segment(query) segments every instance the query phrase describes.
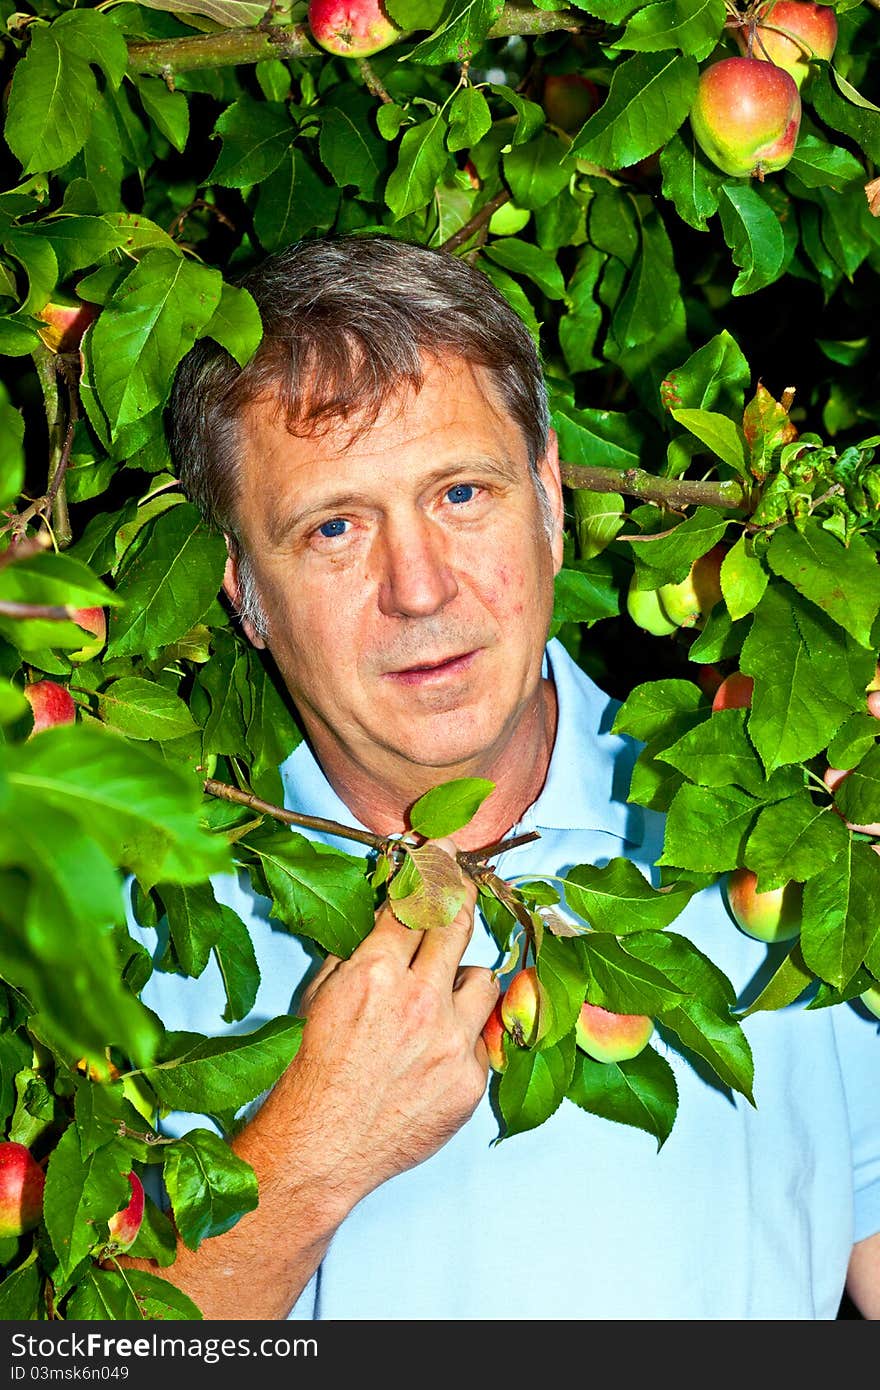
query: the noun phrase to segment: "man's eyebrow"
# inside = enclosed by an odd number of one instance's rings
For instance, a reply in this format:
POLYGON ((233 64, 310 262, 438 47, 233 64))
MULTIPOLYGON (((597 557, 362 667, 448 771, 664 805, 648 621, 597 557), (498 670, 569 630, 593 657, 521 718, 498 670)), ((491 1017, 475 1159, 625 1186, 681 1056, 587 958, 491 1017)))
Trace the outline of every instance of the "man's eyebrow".
MULTIPOLYGON (((375 505, 375 497, 361 491, 349 489, 328 493, 305 506, 295 501, 290 507, 271 511, 267 524, 268 537, 271 543, 277 545, 293 532, 307 526, 319 517, 325 518, 354 507, 375 505)), ((490 475, 502 482, 511 483, 518 480, 522 464, 510 458, 484 455, 460 458, 431 470, 421 481, 421 487, 426 490, 456 475, 467 474, 470 470, 483 475, 490 475)))

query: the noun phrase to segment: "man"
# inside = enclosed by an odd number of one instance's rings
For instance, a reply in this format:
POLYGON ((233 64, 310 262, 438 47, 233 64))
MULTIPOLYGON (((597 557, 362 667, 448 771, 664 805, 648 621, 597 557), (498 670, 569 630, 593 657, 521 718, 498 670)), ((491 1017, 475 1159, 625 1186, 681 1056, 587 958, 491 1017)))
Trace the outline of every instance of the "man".
MULTIPOLYGON (((264 313, 264 346, 244 372, 208 340, 198 345, 180 371, 172 403, 172 445, 186 489, 229 540, 226 589, 252 642, 268 648, 293 698, 307 739, 282 766, 287 806, 386 835, 406 830, 408 808, 429 787, 458 776, 488 777, 496 788, 449 850, 482 846, 518 829, 538 829, 541 838, 495 860, 501 876, 553 874, 625 853, 649 871, 659 851, 660 822, 625 803, 633 747, 609 731, 614 707, 555 642, 545 646, 561 549, 563 497, 538 360, 526 331, 483 276, 455 258, 384 237, 305 242, 275 256, 244 280, 264 313)), ((170 1273, 210 1318, 834 1318, 849 1267, 849 1290, 865 1316, 880 1313, 880 1112, 876 1031, 849 1008, 755 1016, 756 1110, 670 1051, 680 1094, 679 1117, 661 1153, 645 1133, 600 1119, 566 1101, 544 1125, 500 1142, 481 1030, 497 999, 497 948, 469 902, 449 929, 413 933, 382 910, 370 935, 346 962, 329 957, 315 974, 305 946, 273 925, 247 882, 228 881, 222 895, 249 923, 263 979, 249 1027, 291 1008, 307 1018, 300 1053, 233 1143, 259 1176, 261 1206, 230 1231, 180 1254, 170 1273)), ((733 928, 716 887, 696 895, 676 924, 743 988, 763 961, 762 947, 733 928)), ((198 981, 155 972, 144 995, 170 1026, 221 1033, 222 985, 210 967, 198 981)))

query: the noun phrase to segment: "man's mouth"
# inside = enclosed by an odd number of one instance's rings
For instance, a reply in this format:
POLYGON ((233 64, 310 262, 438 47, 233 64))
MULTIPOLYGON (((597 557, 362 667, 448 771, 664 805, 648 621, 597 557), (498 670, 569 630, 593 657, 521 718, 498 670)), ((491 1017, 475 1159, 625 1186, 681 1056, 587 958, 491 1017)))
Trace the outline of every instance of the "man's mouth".
POLYGON ((477 648, 469 651, 444 658, 420 663, 387 673, 389 677, 398 683, 415 686, 436 683, 448 678, 460 675, 467 669, 478 654, 477 648))

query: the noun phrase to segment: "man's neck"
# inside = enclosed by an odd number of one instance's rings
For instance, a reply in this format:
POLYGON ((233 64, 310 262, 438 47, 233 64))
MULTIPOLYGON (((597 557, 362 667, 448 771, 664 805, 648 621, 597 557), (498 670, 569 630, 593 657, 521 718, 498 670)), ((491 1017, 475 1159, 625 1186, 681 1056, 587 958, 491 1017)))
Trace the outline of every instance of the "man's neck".
POLYGON ((402 834, 408 829, 407 811, 416 799, 437 784, 463 777, 479 777, 494 782, 495 788, 466 827, 452 837, 460 849, 477 849, 501 839, 518 821, 538 796, 546 779, 556 733, 557 703, 553 682, 543 679, 533 705, 526 709, 512 735, 483 759, 455 769, 420 768, 414 777, 413 768, 402 769, 399 779, 387 773, 379 778, 374 771, 348 760, 341 761, 333 757, 333 750, 314 748, 323 772, 339 797, 362 825, 379 835, 402 834))

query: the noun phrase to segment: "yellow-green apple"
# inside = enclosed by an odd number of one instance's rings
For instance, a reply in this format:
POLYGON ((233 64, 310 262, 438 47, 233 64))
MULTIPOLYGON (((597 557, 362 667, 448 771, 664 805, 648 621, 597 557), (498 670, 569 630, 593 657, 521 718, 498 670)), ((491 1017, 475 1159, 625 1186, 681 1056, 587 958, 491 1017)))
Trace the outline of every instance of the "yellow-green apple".
POLYGON ((751 56, 763 61, 767 61, 788 72, 800 88, 809 71, 812 58, 830 60, 838 39, 838 23, 835 11, 832 7, 803 0, 777 0, 760 7, 755 17, 756 23, 739 26, 735 31, 737 43, 743 53, 748 53, 751 45, 751 56))
POLYGON ((506 1060, 503 1048, 503 1039, 506 1032, 501 1009, 502 1001, 499 997, 482 1030, 482 1036, 487 1050, 490 1067, 497 1072, 502 1072, 506 1066, 506 1060))
POLYGON ((687 628, 701 625, 714 606, 722 597, 720 570, 725 551, 721 545, 716 545, 693 562, 687 576, 680 582, 662 585, 658 591, 659 601, 669 620, 678 626, 687 628))
POLYGON ((0 1238, 16 1237, 32 1229, 39 1223, 42 1213, 45 1174, 26 1145, 12 1141, 0 1142, 0 1238))
POLYGON ((601 102, 599 90, 594 82, 578 73, 548 73, 544 79, 542 93, 542 104, 549 122, 569 134, 574 134, 598 108, 601 102))
POLYGON ((874 986, 861 993, 859 997, 867 1009, 876 1017, 880 1020, 880 986, 874 986))
POLYGON ((48 678, 38 681, 29 683, 24 686, 23 693, 31 706, 33 717, 33 727, 28 737, 59 724, 74 723, 76 715, 75 703, 67 688, 48 678))
POLYGON ((801 122, 801 101, 797 83, 784 69, 753 57, 735 56, 720 60, 708 66, 700 75, 690 113, 690 121, 695 139, 712 162, 724 172, 737 177, 753 176, 762 181, 765 174, 785 168, 794 153, 801 122))
POLYGON ((79 348, 85 330, 100 312, 100 305, 60 295, 56 298, 47 302, 36 316, 45 325, 37 331, 45 345, 53 352, 76 352, 79 348))
POLYGON ((307 14, 308 26, 316 43, 330 53, 350 57, 367 57, 385 49, 399 37, 402 31, 390 18, 380 0, 309 0, 307 14))
POLYGON ((82 648, 67 653, 68 659, 75 663, 81 663, 90 660, 102 650, 106 639, 106 617, 104 607, 91 607, 87 608, 68 608, 70 619, 90 633, 94 635, 94 640, 85 643, 82 648))
POLYGON ((617 1062, 634 1058, 645 1048, 654 1030, 654 1023, 651 1017, 639 1014, 618 1014, 597 1005, 586 1002, 582 1005, 575 1027, 576 1044, 595 1060, 605 1063, 617 1062))
POLYGON ((543 990, 534 965, 522 969, 513 976, 501 1000, 501 1017, 505 1029, 518 1046, 530 1046, 538 1038, 541 1021, 543 990))
POLYGON ((748 708, 751 704, 754 683, 753 678, 739 671, 735 671, 726 676, 717 689, 713 698, 712 707, 713 711, 734 708, 748 708))
MULTIPOLYGON (((834 792, 837 788, 850 774, 851 769, 839 769, 828 766, 823 773, 823 780, 829 791, 834 792)), ((845 821, 847 828, 851 830, 869 835, 880 836, 880 822, 861 824, 845 821)), ((840 815, 838 808, 834 806, 835 811, 840 815)))
POLYGON ((627 611, 634 624, 655 636, 669 635, 677 630, 678 624, 670 620, 661 604, 657 590, 637 589, 633 579, 630 583, 627 594, 627 611))
POLYGON ((116 1253, 120 1253, 128 1250, 136 1238, 140 1229, 144 1213, 145 1195, 141 1180, 133 1170, 128 1175, 131 1191, 130 1199, 125 1207, 110 1217, 108 1224, 111 1242, 116 1253))
POLYGON ((769 943, 791 940, 799 934, 802 914, 802 883, 790 881, 780 887, 760 892, 756 890, 757 876, 750 868, 739 867, 729 874, 726 884, 726 897, 731 912, 737 924, 744 933, 757 940, 769 943))

